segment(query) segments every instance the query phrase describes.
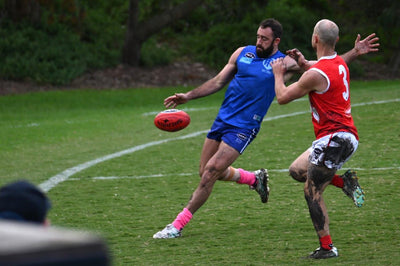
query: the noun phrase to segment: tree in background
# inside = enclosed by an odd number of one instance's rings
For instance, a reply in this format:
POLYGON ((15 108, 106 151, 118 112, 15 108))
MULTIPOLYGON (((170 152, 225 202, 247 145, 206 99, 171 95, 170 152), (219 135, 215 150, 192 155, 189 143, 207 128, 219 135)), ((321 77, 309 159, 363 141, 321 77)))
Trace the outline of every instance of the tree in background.
POLYGON ((174 22, 188 15, 197 7, 205 1, 203 0, 188 0, 174 6, 172 6, 172 1, 163 2, 163 6, 167 7, 159 13, 157 13, 143 21, 139 21, 139 0, 130 0, 129 11, 129 15, 125 37, 125 41, 122 52, 122 63, 124 63, 133 66, 138 66, 140 61, 141 46, 148 38, 174 22))
MULTIPOLYGON (((54 85, 65 85, 85 72, 114 67, 121 63, 141 67, 168 64, 175 60, 188 60, 205 63, 213 68, 218 69, 225 64, 227 58, 236 47, 255 43, 255 31, 260 21, 268 17, 276 18, 283 24, 284 32, 280 47, 283 51, 297 46, 308 58, 314 54, 309 44, 310 36, 309 31, 320 18, 329 18, 338 23, 341 30, 339 53, 351 48, 354 43, 355 34, 359 33, 363 36, 375 31, 380 39, 381 47, 380 52, 361 59, 391 66, 392 73, 398 73, 400 62, 400 2, 389 0, 362 0, 346 1, 324 0, 175 0, 100 0, 96 1, 76 0, 1 0, 0 5, 0 78, 12 80, 30 80, 39 83, 50 83, 54 85)), ((364 64, 359 64, 359 76, 363 75, 364 64)))
POLYGON ((399 71, 400 63, 400 1, 386 0, 377 1, 375 0, 360 0, 344 1, 328 0, 329 5, 335 13, 336 22, 340 25, 341 33, 345 42, 352 43, 352 34, 359 33, 364 36, 370 33, 375 32, 380 39, 381 48, 381 52, 372 56, 376 62, 385 64, 389 66, 393 75, 399 71))
POLYGON ((59 85, 66 84, 92 67, 101 65, 98 60, 89 53, 96 50, 93 45, 82 41, 84 31, 82 26, 86 18, 84 6, 79 5, 79 1, 71 0, 6 0, 0 2, 0 78, 8 80, 28 80, 38 83, 59 85))
POLYGON ((307 57, 314 54, 309 44, 311 36, 306 32, 315 25, 318 16, 312 12, 314 9, 320 12, 326 12, 327 7, 321 4, 313 3, 313 9, 306 5, 300 0, 271 0, 267 1, 263 0, 252 1, 244 0, 224 0, 216 1, 208 0, 202 7, 197 9, 184 21, 177 21, 173 26, 174 32, 179 32, 178 38, 181 54, 185 55, 193 60, 205 63, 214 68, 218 69, 224 66, 227 60, 237 47, 249 45, 254 45, 256 41, 256 33, 259 23, 266 18, 274 18, 280 21, 283 26, 283 34, 281 39, 280 48, 282 52, 294 47, 299 48, 307 57))
POLYGON ((2 19, 7 18, 15 23, 28 22, 33 25, 40 25, 43 18, 47 24, 58 23, 66 24, 73 27, 78 28, 85 17, 85 12, 83 8, 77 4, 77 2, 73 0, 63 0, 59 1, 49 0, 5 0, 2 12, 2 19), (62 10, 62 12, 58 11, 62 10))

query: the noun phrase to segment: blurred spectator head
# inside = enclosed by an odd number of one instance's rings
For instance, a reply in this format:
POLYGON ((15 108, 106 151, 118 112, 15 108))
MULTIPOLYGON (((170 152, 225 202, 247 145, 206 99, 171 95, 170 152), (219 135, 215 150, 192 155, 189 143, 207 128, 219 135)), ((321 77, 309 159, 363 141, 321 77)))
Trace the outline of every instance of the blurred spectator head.
POLYGON ((27 181, 21 180, 6 185, 0 188, 0 219, 4 219, 25 222, 30 222, 42 224, 47 224, 47 214, 51 206, 50 200, 47 197, 39 188, 27 181))

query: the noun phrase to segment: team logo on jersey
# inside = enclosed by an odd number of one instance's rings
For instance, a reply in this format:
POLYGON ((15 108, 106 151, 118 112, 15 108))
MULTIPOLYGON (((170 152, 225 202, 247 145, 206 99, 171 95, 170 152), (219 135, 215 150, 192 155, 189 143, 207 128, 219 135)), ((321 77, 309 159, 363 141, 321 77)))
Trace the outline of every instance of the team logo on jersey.
POLYGON ((245 57, 250 58, 255 58, 255 54, 250 52, 247 52, 245 55, 245 57))
POLYGON ((239 62, 247 64, 251 64, 253 60, 255 57, 255 55, 253 53, 249 52, 247 52, 244 56, 240 58, 239 62))
POLYGON ((267 60, 263 60, 263 65, 264 69, 261 71, 267 73, 272 71, 272 68, 270 63, 272 62, 272 59, 265 59, 267 60))

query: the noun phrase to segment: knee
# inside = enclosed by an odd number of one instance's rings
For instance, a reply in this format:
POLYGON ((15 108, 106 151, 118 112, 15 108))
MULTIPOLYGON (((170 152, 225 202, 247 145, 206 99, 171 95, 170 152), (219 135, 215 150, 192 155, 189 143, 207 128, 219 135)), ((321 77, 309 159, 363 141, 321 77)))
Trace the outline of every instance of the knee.
POLYGON ((219 171, 218 170, 215 166, 211 165, 207 165, 204 169, 199 172, 200 176, 202 180, 211 180, 216 179, 215 176, 218 176, 219 171))
POLYGON ((295 167, 291 166, 289 169, 289 175, 294 179, 297 181, 301 182, 305 182, 306 180, 307 171, 303 171, 295 167))
POLYGON ((200 187, 201 187, 208 190, 212 188, 217 180, 218 175, 215 169, 213 168, 206 167, 202 172, 200 178, 200 187))
POLYGON ((205 165, 200 165, 199 170, 198 174, 199 172, 199 177, 202 178, 206 171, 206 167, 208 166, 205 165))

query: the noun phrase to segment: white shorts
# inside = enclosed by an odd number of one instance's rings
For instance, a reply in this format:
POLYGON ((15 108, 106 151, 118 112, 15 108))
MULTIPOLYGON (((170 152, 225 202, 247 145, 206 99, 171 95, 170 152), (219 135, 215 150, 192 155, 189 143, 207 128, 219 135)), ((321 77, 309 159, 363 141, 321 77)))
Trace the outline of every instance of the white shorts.
POLYGON ((315 140, 310 148, 310 154, 309 161, 313 164, 319 166, 324 166, 328 168, 337 170, 341 168, 345 162, 349 160, 350 158, 358 148, 358 141, 355 136, 351 133, 345 132, 337 132, 332 134, 324 136, 319 139, 315 140))

